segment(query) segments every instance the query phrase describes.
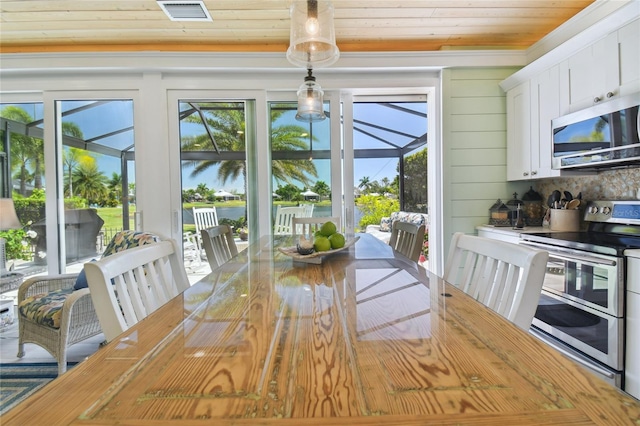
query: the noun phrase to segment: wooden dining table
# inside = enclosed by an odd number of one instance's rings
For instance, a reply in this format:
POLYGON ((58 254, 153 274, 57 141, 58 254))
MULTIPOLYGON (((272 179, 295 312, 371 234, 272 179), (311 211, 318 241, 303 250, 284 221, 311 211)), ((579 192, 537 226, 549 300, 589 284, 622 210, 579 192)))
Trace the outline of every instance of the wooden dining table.
POLYGON ((358 234, 359 240, 346 250, 325 257, 320 265, 299 262, 278 249, 293 245, 291 237, 264 237, 92 355, 1 417, 1 425, 207 425, 572 425, 640 425, 640 402, 595 376, 524 331, 370 235, 358 234))

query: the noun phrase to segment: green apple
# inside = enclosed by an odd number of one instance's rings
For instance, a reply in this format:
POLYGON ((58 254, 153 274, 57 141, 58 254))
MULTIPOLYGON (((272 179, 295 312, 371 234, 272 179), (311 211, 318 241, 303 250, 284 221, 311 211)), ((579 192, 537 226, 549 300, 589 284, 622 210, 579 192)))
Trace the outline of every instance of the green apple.
POLYGON ((344 247, 345 243, 345 236, 339 233, 334 233, 328 238, 332 249, 338 249, 344 247))
POLYGON ((318 252, 327 251, 331 249, 331 244, 328 238, 323 236, 320 236, 314 239, 314 250, 318 252))
POLYGON ((330 237, 332 235, 337 232, 336 226, 333 222, 329 221, 323 224, 320 229, 320 233, 324 236, 326 237, 330 237))

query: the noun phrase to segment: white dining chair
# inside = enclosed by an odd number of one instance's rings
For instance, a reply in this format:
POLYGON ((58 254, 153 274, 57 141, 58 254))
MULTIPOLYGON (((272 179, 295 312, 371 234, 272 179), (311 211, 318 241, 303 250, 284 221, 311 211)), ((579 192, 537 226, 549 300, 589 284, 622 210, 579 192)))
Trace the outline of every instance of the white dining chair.
POLYGON ((98 319, 108 342, 112 340, 188 288, 189 283, 177 243, 172 238, 160 242, 130 249, 96 261, 84 264, 89 288, 98 319))
POLYGON ((409 222, 395 221, 392 226, 392 231, 389 244, 395 251, 416 262, 419 260, 420 253, 424 242, 425 226, 424 224, 419 226, 409 222))
POLYGON ((487 238, 456 233, 453 237, 444 272, 444 279, 485 305, 508 319, 524 330, 528 330, 534 317, 540 296, 548 258, 548 252, 520 245, 487 238))
POLYGON ((233 257, 238 254, 237 247, 234 240, 232 228, 227 225, 220 225, 201 230, 201 237, 208 261, 212 271, 219 267, 233 257))
POLYGON ((304 207, 284 207, 278 206, 276 212, 274 223, 274 235, 292 235, 292 217, 304 217, 304 207))
POLYGON ((340 217, 294 217, 292 220, 292 236, 302 235, 309 239, 321 228, 323 224, 329 221, 334 223, 339 233, 340 229, 340 217))

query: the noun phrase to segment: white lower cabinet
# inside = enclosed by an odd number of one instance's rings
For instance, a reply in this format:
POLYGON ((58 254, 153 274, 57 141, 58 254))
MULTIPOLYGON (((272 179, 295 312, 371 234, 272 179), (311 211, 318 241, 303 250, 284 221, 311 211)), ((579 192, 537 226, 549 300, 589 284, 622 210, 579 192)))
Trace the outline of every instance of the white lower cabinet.
POLYGON ((640 400, 640 254, 638 258, 628 257, 627 274, 626 311, 626 332, 625 371, 625 379, 624 390, 636 398, 640 400))

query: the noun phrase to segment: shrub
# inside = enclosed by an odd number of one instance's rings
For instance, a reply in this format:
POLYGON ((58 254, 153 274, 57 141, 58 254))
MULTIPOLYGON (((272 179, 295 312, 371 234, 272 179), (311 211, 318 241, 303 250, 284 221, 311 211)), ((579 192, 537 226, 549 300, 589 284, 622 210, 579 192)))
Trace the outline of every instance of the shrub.
POLYGON ((369 225, 378 225, 383 217, 388 217, 395 211, 399 211, 400 208, 398 199, 390 199, 382 196, 370 195, 363 195, 358 198, 356 203, 359 209, 362 213, 362 217, 359 223, 360 228, 364 229, 369 225))
POLYGON ((23 249, 22 242, 27 233, 23 230, 19 229, 17 230, 12 230, 4 231, 0 232, 0 238, 4 238, 6 241, 5 245, 6 255, 6 260, 13 259, 22 259, 23 255, 23 249))

